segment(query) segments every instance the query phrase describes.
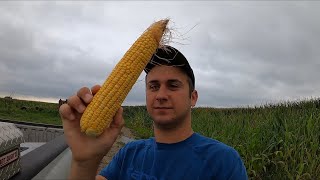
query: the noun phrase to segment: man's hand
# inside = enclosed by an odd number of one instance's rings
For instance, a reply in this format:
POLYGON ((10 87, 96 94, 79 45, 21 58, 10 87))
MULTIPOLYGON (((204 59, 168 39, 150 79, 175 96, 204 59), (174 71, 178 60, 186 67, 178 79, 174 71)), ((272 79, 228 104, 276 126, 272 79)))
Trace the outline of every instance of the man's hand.
POLYGON ((73 166, 76 166, 84 169, 88 168, 87 171, 91 171, 88 169, 95 168, 95 173, 97 169, 99 164, 102 159, 107 153, 111 148, 120 133, 123 126, 124 126, 123 113, 123 108, 121 107, 117 112, 109 128, 106 128, 104 132, 100 136, 96 137, 90 137, 85 134, 81 132, 80 125, 80 120, 82 115, 85 110, 87 105, 92 101, 93 96, 97 93, 101 86, 97 85, 90 89, 86 87, 81 88, 76 94, 68 98, 67 104, 61 105, 59 111, 63 124, 64 134, 66 138, 67 143, 72 151, 72 162, 73 166))

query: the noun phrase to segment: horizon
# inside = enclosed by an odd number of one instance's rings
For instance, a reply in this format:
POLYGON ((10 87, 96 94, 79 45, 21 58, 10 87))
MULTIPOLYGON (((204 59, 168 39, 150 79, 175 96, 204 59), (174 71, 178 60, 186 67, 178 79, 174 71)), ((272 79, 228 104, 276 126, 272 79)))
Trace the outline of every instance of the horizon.
MULTIPOLYGON (((316 100, 316 101, 320 100, 320 97, 311 97, 307 98, 291 100, 286 100, 274 102, 267 102, 263 104, 257 105, 245 105, 241 106, 223 107, 204 106, 196 106, 192 108, 206 108, 225 109, 232 109, 251 108, 261 108, 272 105, 280 105, 278 106, 285 105, 289 105, 295 103, 299 103, 308 102, 316 100)), ((35 102, 44 103, 48 103, 59 104, 59 102, 60 98, 55 101, 52 100, 48 101, 42 99, 42 100, 38 98, 25 98, 27 97, 21 98, 17 97, 5 96, 0 96, 0 98, 7 99, 5 98, 10 98, 14 100, 18 100, 35 102)), ((125 107, 129 107, 146 106, 146 104, 134 104, 128 105, 130 104, 123 104, 120 106, 125 107)), ((63 100, 67 100, 65 99, 60 99, 63 100)))

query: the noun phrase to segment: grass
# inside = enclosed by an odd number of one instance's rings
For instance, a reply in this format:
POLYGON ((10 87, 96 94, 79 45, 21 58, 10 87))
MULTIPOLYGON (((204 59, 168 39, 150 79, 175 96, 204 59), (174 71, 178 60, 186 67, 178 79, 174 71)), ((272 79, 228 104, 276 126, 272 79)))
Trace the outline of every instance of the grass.
POLYGON ((58 104, 56 103, 52 103, 40 102, 30 101, 20 100, 14 99, 0 98, 0 118, 21 121, 27 121, 41 123, 58 125, 62 125, 58 110, 58 104))
MULTIPOLYGON (((320 178, 320 100, 317 99, 295 102, 285 102, 277 104, 268 104, 262 107, 246 108, 230 108, 226 109, 206 108, 193 108, 192 113, 193 127, 194 131, 204 135, 221 141, 235 148, 240 154, 245 164, 250 179, 288 179, 292 180, 301 179, 315 179, 320 178)), ((58 104, 26 101, 0 98, 0 118, 19 120, 61 125, 61 121, 58 112, 58 104)), ((132 129, 141 138, 146 138, 153 136, 152 127, 152 121, 147 112, 145 106, 131 106, 129 107, 124 107, 124 117, 126 122, 126 126, 132 129)))

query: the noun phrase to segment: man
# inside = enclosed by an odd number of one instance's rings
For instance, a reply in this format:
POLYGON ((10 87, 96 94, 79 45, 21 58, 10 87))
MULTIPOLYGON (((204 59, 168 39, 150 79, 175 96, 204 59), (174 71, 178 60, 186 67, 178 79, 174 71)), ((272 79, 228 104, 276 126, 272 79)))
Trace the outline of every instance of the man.
POLYGON ((115 116, 111 126, 100 136, 96 139, 87 137, 80 132, 79 120, 87 104, 92 100, 92 96, 99 90, 100 86, 94 86, 91 91, 87 88, 81 88, 76 95, 70 97, 67 104, 61 106, 60 113, 63 120, 63 125, 67 142, 71 149, 72 153, 72 163, 70 175, 70 179, 95 179, 121 180, 134 179, 193 180, 197 179, 202 180, 216 179, 220 180, 229 179, 236 179, 238 180, 247 179, 246 169, 237 151, 230 147, 216 140, 205 137, 197 133, 193 132, 191 125, 191 108, 196 105, 198 94, 195 88, 195 79, 193 71, 184 55, 176 49, 170 46, 166 46, 162 49, 158 49, 145 69, 146 74, 146 101, 147 111, 153 120, 154 132, 154 138, 131 142, 126 145, 114 156, 112 162, 106 167, 95 177, 98 166, 102 158, 110 149, 120 132, 124 124, 122 115, 123 109, 119 109, 115 116))

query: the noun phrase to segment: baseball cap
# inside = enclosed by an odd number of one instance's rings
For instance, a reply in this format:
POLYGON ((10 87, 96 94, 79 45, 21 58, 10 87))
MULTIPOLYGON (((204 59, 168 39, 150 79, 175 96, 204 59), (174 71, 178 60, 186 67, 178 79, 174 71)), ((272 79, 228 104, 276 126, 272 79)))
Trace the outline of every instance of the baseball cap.
POLYGON ((179 67, 182 70, 190 77, 194 88, 195 86, 195 79, 193 71, 188 61, 182 53, 175 48, 171 46, 166 45, 157 49, 156 51, 151 58, 149 62, 144 69, 144 71, 148 74, 152 68, 158 65, 163 65, 179 67))

